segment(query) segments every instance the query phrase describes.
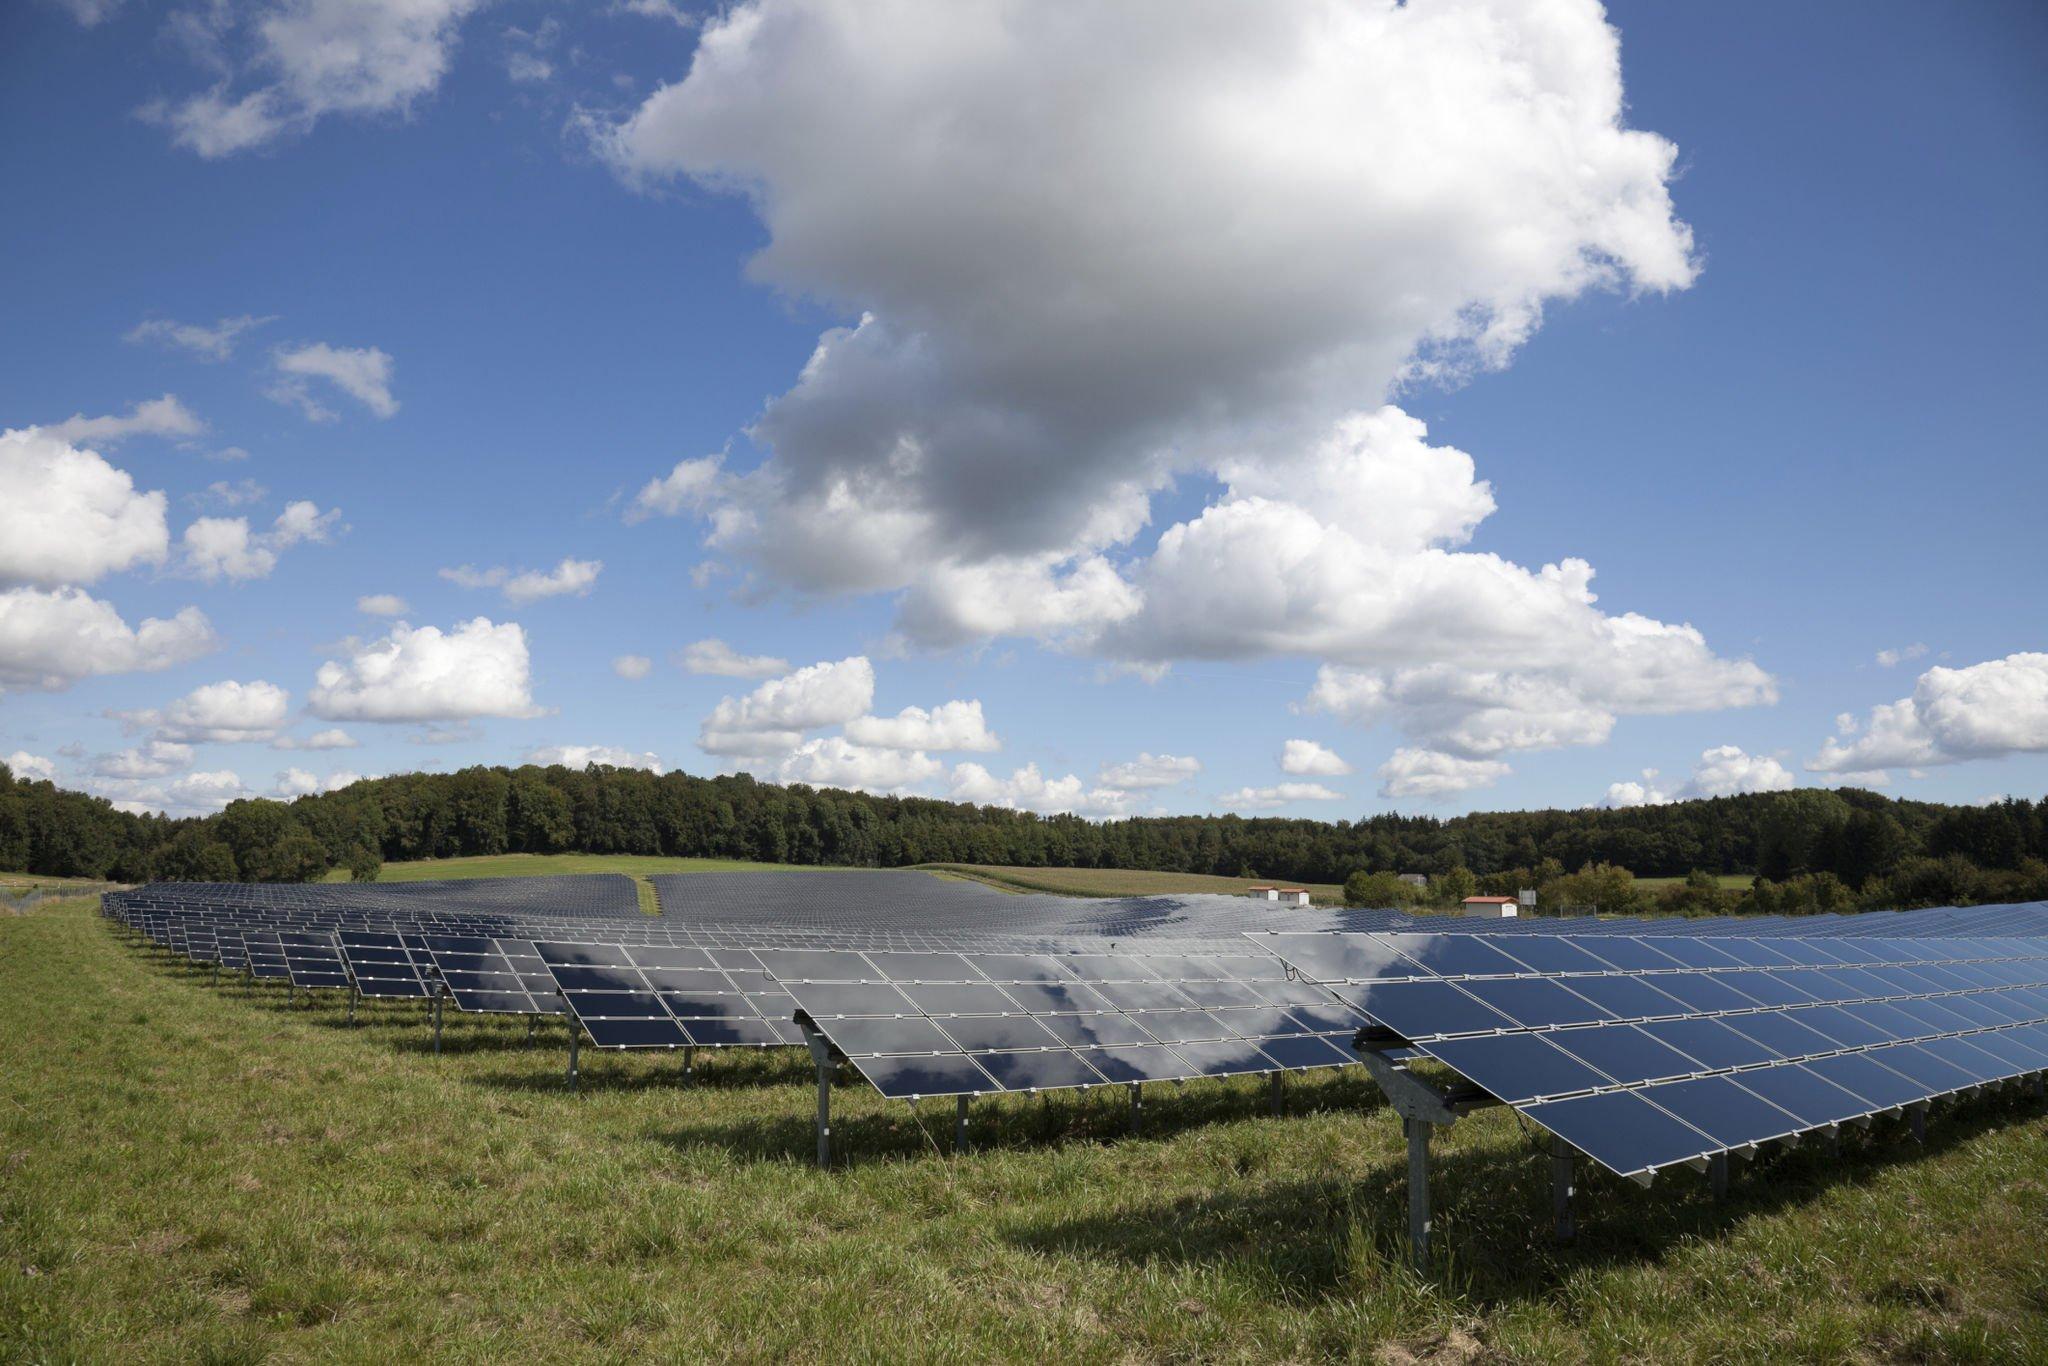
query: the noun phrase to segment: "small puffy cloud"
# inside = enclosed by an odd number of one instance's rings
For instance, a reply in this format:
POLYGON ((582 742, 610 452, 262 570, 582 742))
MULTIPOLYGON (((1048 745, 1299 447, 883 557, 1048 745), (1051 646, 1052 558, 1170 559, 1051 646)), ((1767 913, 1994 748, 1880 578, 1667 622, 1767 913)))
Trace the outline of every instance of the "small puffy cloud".
POLYGON ((386 617, 404 616, 410 609, 402 597, 392 594, 373 594, 359 597, 356 602, 356 611, 368 615, 386 617))
POLYGON ((1929 652, 1928 647, 1921 643, 1915 643, 1900 648, 1879 650, 1874 659, 1879 666, 1888 669, 1926 656, 1929 652))
POLYGON ((725 697, 701 724, 699 747, 707 754, 756 757, 783 754, 797 747, 805 730, 844 724, 866 714, 873 701, 874 675, 870 661, 862 655, 834 662, 819 663, 767 681, 742 698, 725 697))
POLYGON ((232 508, 253 504, 268 496, 269 489, 251 477, 235 481, 217 480, 210 484, 200 494, 188 495, 188 500, 198 505, 232 508))
POLYGON ((168 551, 165 494, 137 491, 130 476, 91 451, 78 449, 46 428, 0 432, 0 584, 89 584, 109 573, 146 563, 162 563, 168 551))
POLYGON ((380 349, 334 347, 326 343, 317 343, 278 350, 272 359, 276 380, 266 393, 275 401, 299 408, 311 421, 330 421, 338 415, 316 398, 312 384, 317 380, 360 402, 379 418, 391 418, 400 406, 391 393, 394 365, 392 357, 380 349))
MULTIPOLYGON (((460 24, 483 0, 290 0, 286 3, 235 8, 224 5, 181 15, 181 34, 217 79, 208 89, 178 100, 158 100, 138 111, 143 118, 169 130, 173 143, 208 159, 227 157, 309 129, 324 116, 403 115, 438 86, 450 63, 460 24), (236 88, 252 77, 260 82, 238 94, 236 88)), ((73 6, 111 7, 115 0, 65 0, 73 6)))
POLYGON ((308 770, 292 767, 282 771, 276 775, 274 792, 277 796, 287 800, 316 793, 320 790, 320 780, 308 770))
POLYGON ((188 773, 167 783, 149 779, 100 779, 90 785, 94 791, 109 798, 117 808, 134 814, 161 813, 177 816, 209 815, 222 809, 232 801, 250 795, 238 774, 230 769, 188 773))
POLYGON ((180 542, 180 568, 184 572, 208 582, 265 579, 275 568, 281 552, 298 543, 327 541, 341 515, 339 508, 322 513, 313 502, 301 500, 289 503, 267 532, 253 533, 246 518, 201 517, 188 526, 180 542))
POLYGON ((324 719, 387 722, 459 721, 485 717, 527 718, 542 714, 531 695, 528 647, 522 627, 515 623, 496 624, 481 616, 445 632, 434 626, 415 628, 399 621, 386 637, 356 647, 348 660, 322 663, 309 699, 310 711, 324 719))
POLYGON ((956 801, 1050 814, 1069 812, 1084 815, 1108 816, 1127 814, 1133 801, 1127 792, 1101 787, 1090 788, 1076 775, 1048 779, 1033 762, 1013 771, 1008 778, 999 778, 981 764, 969 762, 957 765, 951 775, 949 796, 956 801))
POLYGON ((1344 794, 1319 783, 1290 782, 1266 787, 1246 787, 1220 794, 1219 803, 1228 810, 1269 810, 1299 802, 1344 800, 1344 794))
POLYGON ((1610 784, 1601 805, 1612 809, 1623 809, 1668 804, 1676 799, 1672 793, 1664 789, 1658 782, 1658 769, 1644 769, 1640 780, 1622 780, 1610 784))
POLYGON ((167 393, 156 399, 138 402, 126 416, 113 415, 89 418, 81 414, 41 428, 48 435, 66 443, 89 443, 110 446, 130 436, 139 435, 189 439, 206 431, 206 424, 188 409, 173 395, 167 393))
POLYGON ((942 763, 921 752, 890 748, 870 748, 834 735, 805 741, 780 761, 773 774, 778 782, 792 782, 886 794, 901 794, 939 777, 946 771, 942 763))
POLYGON ((135 326, 123 338, 129 343, 153 343, 182 350, 203 361, 218 362, 228 360, 240 335, 275 319, 244 314, 220 319, 212 325, 179 323, 171 320, 147 320, 135 326))
POLYGON ((650 480, 637 494, 626 515, 629 521, 637 521, 653 515, 672 516, 703 510, 720 494, 723 484, 722 457, 712 456, 679 461, 668 475, 650 480))
POLYGON ((646 656, 631 654, 614 657, 611 664, 614 673, 624 679, 636 681, 644 679, 652 672, 653 661, 646 656))
POLYGON ((1351 765, 1333 752, 1315 741, 1304 739, 1288 739, 1284 743, 1280 764, 1282 771, 1290 775, 1310 777, 1336 777, 1349 775, 1354 771, 1351 765))
POLYGON ((844 734, 854 745, 901 751, 915 750, 985 752, 1000 749, 1000 741, 987 727, 979 700, 954 700, 929 711, 915 706, 907 707, 893 717, 860 716, 845 723, 844 734))
POLYGON ((21 750, 17 750, 5 757, 6 764, 18 780, 56 781, 57 766, 51 759, 21 750))
POLYGON ((271 747, 278 750, 327 751, 358 747, 358 741, 341 728, 330 728, 318 731, 307 737, 278 736, 271 741, 271 747))
POLYGON ((1962 668, 1934 667, 1920 675, 1910 696, 1874 707, 1863 725, 1843 727, 1841 734, 1824 742, 1821 753, 1806 766, 1814 771, 1846 774, 1893 767, 1920 768, 2048 750, 2048 653, 2024 652, 1962 668))
POLYGON ((112 605, 73 586, 51 590, 20 588, 0 592, 0 690, 16 688, 56 691, 90 676, 159 670, 196 659, 216 647, 210 622, 197 608, 186 607, 168 619, 150 618, 131 629, 112 605))
POLYGON ((614 746, 557 745, 532 748, 524 756, 524 762, 545 766, 558 765, 576 769, 583 769, 595 765, 646 770, 658 774, 664 771, 660 758, 653 753, 637 752, 614 746))
POLYGON ((1387 798, 1417 798, 1428 801, 1440 800, 1462 792, 1489 786, 1511 773, 1508 763, 1495 760, 1471 759, 1430 749, 1403 747, 1398 749, 1375 771, 1381 782, 1380 795, 1387 798))
POLYGON ((787 659, 763 655, 742 655, 721 639, 708 638, 691 643, 681 652, 681 663, 686 672, 696 675, 744 678, 763 678, 786 672, 789 667, 787 659))
POLYGON ((1192 756, 1179 756, 1141 752, 1135 759, 1121 763, 1104 765, 1098 773, 1098 784, 1104 788, 1125 791, 1158 789, 1187 782, 1203 771, 1200 761, 1192 756))
POLYGON ((465 588, 499 588, 509 603, 522 605, 545 598, 565 595, 586 596, 594 587, 603 566, 601 561, 565 558, 552 570, 511 570, 502 566, 480 571, 469 565, 439 570, 440 577, 465 588))
POLYGON ((162 709, 120 714, 131 727, 155 726, 158 738, 184 743, 234 743, 271 741, 290 719, 289 691, 261 679, 248 683, 226 680, 200 687, 162 709))

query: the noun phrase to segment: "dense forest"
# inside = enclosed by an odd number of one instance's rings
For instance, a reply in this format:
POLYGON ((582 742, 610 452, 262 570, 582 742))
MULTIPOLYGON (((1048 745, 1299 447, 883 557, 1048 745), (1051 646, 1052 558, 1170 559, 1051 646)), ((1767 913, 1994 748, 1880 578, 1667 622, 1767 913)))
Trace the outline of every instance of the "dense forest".
POLYGON ((123 813, 103 799, 16 777, 0 764, 0 869, 119 880, 308 881, 339 867, 371 880, 383 861, 558 850, 728 857, 804 865, 902 866, 933 861, 1145 869, 1340 883, 1358 873, 1429 873, 1450 888, 1544 886, 1546 901, 1597 901, 1603 909, 1641 908, 1646 898, 1617 875, 1693 878, 1660 894, 1668 909, 1804 911, 2048 898, 2048 802, 2014 800, 1967 808, 1896 799, 1863 790, 1797 790, 1633 808, 1478 813, 1450 818, 1391 814, 1340 822, 1227 815, 1147 817, 1097 821, 926 799, 765 784, 743 775, 711 778, 610 768, 475 767, 448 774, 400 774, 293 801, 239 800, 212 817, 179 819, 123 813), (1717 893, 1710 874, 1758 875, 1749 892, 1717 893))

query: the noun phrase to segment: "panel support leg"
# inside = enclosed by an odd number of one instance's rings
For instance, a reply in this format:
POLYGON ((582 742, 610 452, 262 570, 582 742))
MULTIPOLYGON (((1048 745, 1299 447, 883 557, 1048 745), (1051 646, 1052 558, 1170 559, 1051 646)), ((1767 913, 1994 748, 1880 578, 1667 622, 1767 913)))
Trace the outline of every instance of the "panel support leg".
POLYGON ((1573 1242, 1576 1233, 1573 1204, 1575 1191, 1573 1150, 1564 1140, 1553 1136, 1550 1147, 1551 1155, 1552 1201, 1555 1224, 1555 1236, 1560 1243, 1573 1242))
POLYGON ((2044 1099, 2044 1095, 2048 1095, 2048 1074, 2036 1073, 2030 1079, 2028 1085, 2028 1093, 2037 1101, 2044 1099))
POLYGON ((1708 1175, 1712 1196, 1717 1201, 1725 1200, 1729 1190, 1730 1169, 1729 1158, 1725 1151, 1714 1155, 1708 1159, 1708 1175))
POLYGON ((1130 1133, 1134 1135, 1139 1132, 1142 1112, 1142 1082, 1131 1082, 1129 1086, 1129 1113, 1128 1120, 1130 1133))
POLYGON ((963 1094, 956 1097, 956 1104, 953 1143, 953 1151, 957 1154, 966 1151, 969 1108, 969 1097, 963 1094))
POLYGON ((684 1050, 683 1084, 686 1089, 694 1087, 694 1046, 686 1046, 684 1050))
POLYGON ((1928 1106, 1925 1100, 1907 1106, 1907 1116, 1912 1136, 1916 1142, 1924 1145, 1926 1138, 1926 1125, 1928 1106))
POLYGON ((287 981, 287 1001, 289 1005, 295 1000, 296 984, 288 978, 287 981))
POLYGON ((1276 1117, 1282 1115, 1284 1108, 1284 1088, 1285 1074, 1277 1071, 1270 1074, 1269 1089, 1269 1103, 1270 1113, 1276 1117))
POLYGON ((567 1089, 572 1093, 579 1091, 580 1077, 580 1045, 581 1031, 573 1020, 570 1022, 571 1034, 569 1060, 566 1081, 567 1089))
POLYGON ((526 1039, 527 1046, 531 1046, 536 1038, 540 1017, 536 1015, 529 1018, 526 1039))
POLYGON ((443 1012, 443 999, 440 992, 436 991, 433 997, 432 1007, 433 1011, 433 1052, 438 1056, 442 1050, 443 1012))
POLYGON ((817 1164, 821 1170, 829 1169, 831 1163, 830 1104, 832 1077, 835 1065, 827 1061, 818 1061, 817 1068, 817 1164))
POLYGON ((357 1009, 359 997, 359 992, 351 990, 349 997, 348 1012, 348 1024, 352 1027, 357 1023, 357 1009))
POLYGON ((1411 1118, 1404 1120, 1408 1146, 1408 1185, 1409 1231, 1412 1258, 1417 1273, 1426 1275, 1428 1267, 1428 1247, 1431 1223, 1428 1153, 1428 1145, 1433 1126, 1429 1121, 1411 1118))

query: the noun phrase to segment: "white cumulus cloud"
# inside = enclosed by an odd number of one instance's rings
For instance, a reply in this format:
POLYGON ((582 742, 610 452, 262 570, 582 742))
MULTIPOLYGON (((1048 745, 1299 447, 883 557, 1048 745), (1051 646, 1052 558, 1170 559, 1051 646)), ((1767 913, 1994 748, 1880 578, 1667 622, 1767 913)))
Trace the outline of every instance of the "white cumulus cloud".
POLYGON ((1350 764, 1332 751, 1313 740, 1301 739, 1288 739, 1284 743, 1280 764, 1282 771, 1290 775, 1310 777, 1337 777, 1349 775, 1354 771, 1350 764))
POLYGON ((700 726, 699 748, 709 755, 764 757, 786 753, 800 745, 805 730, 844 724, 866 714, 872 705, 875 681, 871 662, 862 655, 833 662, 822 662, 764 682, 744 697, 722 699, 700 726))
POLYGON ((58 691, 88 676, 159 670, 196 659, 216 647, 210 622, 196 607, 186 607, 170 618, 148 618, 132 629, 113 606, 74 586, 47 590, 23 587, 0 592, 0 687, 58 691))
POLYGON ((1124 790, 1089 786, 1074 774, 1048 779, 1033 762, 1014 770, 1007 778, 998 777, 980 763, 966 762, 955 766, 949 782, 949 796, 956 801, 1050 814, 1069 812, 1089 816, 1127 815, 1134 801, 1124 790))
POLYGON ((1196 757, 1142 752, 1135 758, 1121 763, 1103 765, 1098 774, 1098 784, 1104 788, 1126 791, 1158 789, 1190 781, 1202 771, 1202 765, 1196 757))
POLYGON ((327 661, 319 667, 309 701, 310 711, 324 719, 384 722, 461 721, 485 717, 527 718, 542 714, 531 694, 528 647, 524 631, 517 623, 496 624, 480 616, 445 632, 434 626, 416 628, 398 621, 386 637, 355 647, 347 661, 327 661))
POLYGON ((182 743, 237 743, 273 740, 290 720, 290 692, 264 680, 248 682, 225 680, 202 686, 162 708, 118 714, 130 728, 154 728, 159 739, 182 743))
POLYGON ((1824 742, 1821 753, 1806 766, 1815 771, 1843 774, 1894 767, 1922 768, 2013 754, 2048 751, 2048 653, 2023 652, 1961 668, 1933 667, 1920 675, 1910 696, 1873 707, 1866 722, 1839 727, 1843 733, 1824 742))
POLYGON ((1271 786, 1239 788, 1222 794, 1218 800, 1224 808, 1236 810, 1270 810, 1294 803, 1344 800, 1344 794, 1319 783, 1287 782, 1271 786))
POLYGON ((859 716, 845 723, 844 734, 854 745, 901 751, 915 750, 985 752, 1000 749, 1000 740, 988 729, 979 700, 953 700, 929 710, 915 706, 907 707, 893 717, 859 716))
POLYGON ((919 751, 865 746, 838 736, 813 738, 801 744, 779 762, 774 772, 775 780, 887 794, 901 794, 929 782, 945 773, 944 764, 919 751))
POLYGON ((17 750, 6 756, 5 762, 17 780, 55 781, 57 774, 56 764, 51 759, 21 750, 17 750))
POLYGON ((501 566, 480 571, 469 565, 439 570, 440 577, 466 588, 499 588, 508 602, 521 605, 546 598, 565 595, 586 596, 594 587, 603 566, 601 561, 564 557, 553 570, 512 570, 501 566))
POLYGON ((283 551, 302 542, 327 542, 341 515, 339 508, 321 512, 315 503, 301 499, 288 504, 266 532, 253 532, 246 518, 202 517, 189 524, 180 541, 180 569, 209 583, 221 580, 240 581, 269 577, 283 551))
POLYGON ((162 491, 139 492, 130 476, 90 450, 79 449, 43 428, 0 432, 0 584, 89 584, 109 573, 144 564, 162 563, 167 553, 166 499, 162 491))
POLYGON ((1904 662, 1909 662, 1923 657, 1928 654, 1928 647, 1921 643, 1915 643, 1903 647, 1883 649, 1876 653, 1875 660, 1881 667, 1892 668, 1904 662))
POLYGON ((271 740, 271 748, 279 750, 326 751, 358 747, 359 742, 341 728, 327 728, 302 738, 281 735, 271 740))

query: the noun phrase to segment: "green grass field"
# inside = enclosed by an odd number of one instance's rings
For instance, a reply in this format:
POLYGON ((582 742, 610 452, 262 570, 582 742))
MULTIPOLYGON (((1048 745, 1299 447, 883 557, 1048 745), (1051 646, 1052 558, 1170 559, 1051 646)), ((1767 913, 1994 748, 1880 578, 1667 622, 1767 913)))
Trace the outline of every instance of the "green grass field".
MULTIPOLYGON (((1747 891, 1754 881, 1754 874, 1725 874, 1715 876, 1716 883, 1722 890, 1747 891)), ((1635 880, 1638 886, 1653 891, 1663 886, 1679 884, 1684 881, 1684 877, 1640 877, 1635 880)))
POLYGON ((453 1019, 440 1057, 417 1007, 371 1006, 352 1030, 337 999, 287 1005, 282 987, 211 986, 206 973, 136 944, 81 899, 0 920, 0 1361, 506 1360, 1379 1361, 2048 1361, 2048 1121, 2038 1103, 2001 1095, 1936 1113, 1924 1151, 1893 1121, 1848 1141, 1837 1160, 1810 1149, 1762 1159, 1718 1206, 1688 1174, 1646 1191, 1595 1175, 1583 1179, 1577 1245, 1550 1243, 1543 1149, 1505 1112, 1480 1113, 1442 1134, 1436 1164, 1441 1283, 1422 1284, 1402 1268, 1402 1145, 1397 1121, 1356 1070, 1290 1081, 1287 1115, 1271 1118, 1255 1081, 1151 1087, 1144 1132, 1126 1137, 1120 1093, 982 1102, 974 1110, 974 1153, 943 1155, 951 1107, 910 1110, 853 1081, 835 1091, 835 1132, 848 1168, 814 1170, 811 1068, 793 1051, 716 1055, 685 1090, 673 1057, 586 1056, 584 1094, 562 1090, 563 1026, 530 1047, 518 1022, 453 1019))
MULTIPOLYGON (((940 863, 919 865, 923 870, 974 879, 1013 890, 1100 897, 1165 894, 1174 892, 1240 894, 1253 885, 1273 885, 1274 879, 1241 879, 1199 874, 1084 868, 1048 868, 940 863)), ((1288 883, 1284 885, 1307 887, 1317 904, 1342 905, 1342 887, 1332 884, 1288 883)))
MULTIPOLYGON (((637 876, 674 873, 743 871, 786 868, 786 866, 720 859, 573 853, 556 854, 515 854, 385 863, 378 880, 398 882, 445 879, 486 878, 593 873, 620 873, 637 876)), ((325 882, 348 881, 347 869, 337 868, 326 874, 325 882)))

